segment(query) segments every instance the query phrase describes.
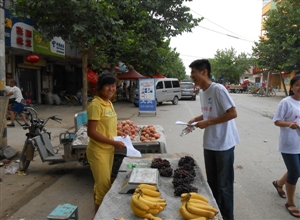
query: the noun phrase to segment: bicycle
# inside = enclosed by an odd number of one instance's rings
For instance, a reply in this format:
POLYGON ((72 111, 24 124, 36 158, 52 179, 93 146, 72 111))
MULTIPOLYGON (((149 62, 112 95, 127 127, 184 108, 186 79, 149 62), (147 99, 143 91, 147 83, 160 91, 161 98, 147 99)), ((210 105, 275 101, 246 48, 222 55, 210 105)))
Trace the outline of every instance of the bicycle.
MULTIPOLYGON (((34 118, 37 118, 37 112, 33 107, 29 106, 24 106, 24 110, 22 112, 25 116, 26 120, 29 121, 31 116, 34 118)), ((15 120, 20 126, 24 126, 25 124, 25 123, 22 118, 20 114, 16 112, 14 112, 14 116, 15 120)), ((7 120, 8 120, 12 119, 10 117, 9 111, 11 111, 11 109, 9 109, 6 116, 7 120)))

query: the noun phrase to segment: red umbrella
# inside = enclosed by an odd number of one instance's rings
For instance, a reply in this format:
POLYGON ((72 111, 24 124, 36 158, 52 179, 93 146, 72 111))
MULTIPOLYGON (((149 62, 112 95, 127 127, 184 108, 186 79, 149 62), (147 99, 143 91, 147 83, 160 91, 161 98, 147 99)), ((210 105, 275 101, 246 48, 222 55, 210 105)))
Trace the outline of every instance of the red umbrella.
POLYGON ((123 80, 135 80, 141 78, 147 78, 149 77, 145 76, 142 75, 132 68, 127 72, 122 74, 117 75, 118 79, 123 80))
POLYGON ((87 77, 88 81, 95 83, 97 83, 98 75, 93 71, 87 67, 87 77))
POLYGON ((153 78, 167 78, 165 76, 157 72, 157 74, 156 72, 153 76, 153 78))

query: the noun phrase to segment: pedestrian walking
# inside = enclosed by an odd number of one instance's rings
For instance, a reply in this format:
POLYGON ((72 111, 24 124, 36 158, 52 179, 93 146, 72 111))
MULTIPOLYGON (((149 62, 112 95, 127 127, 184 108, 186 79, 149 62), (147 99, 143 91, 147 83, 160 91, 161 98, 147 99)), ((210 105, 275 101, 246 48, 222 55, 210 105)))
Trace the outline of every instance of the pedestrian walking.
POLYGON ((9 83, 11 90, 10 92, 6 93, 6 96, 11 97, 12 95, 15 99, 12 105, 12 110, 11 108, 10 115, 11 123, 6 126, 11 127, 15 127, 14 120, 15 120, 15 116, 14 112, 16 112, 21 115, 22 118, 25 123, 24 126, 29 126, 26 119, 25 115, 21 112, 24 110, 24 106, 22 103, 23 98, 24 100, 21 90, 15 85, 17 85, 16 80, 10 80, 9 83))
POLYGON ((87 133, 90 138, 86 152, 87 157, 94 179, 94 191, 95 213, 96 213, 104 198, 104 197, 111 187, 111 177, 114 158, 114 153, 115 149, 123 149, 127 147, 120 141, 115 141, 113 137, 118 135, 123 137, 123 133, 117 130, 117 116, 112 103, 110 100, 116 91, 116 79, 110 72, 104 72, 98 78, 96 95, 88 106, 87 111, 88 118, 87 133))
POLYGON ((300 176, 300 75, 298 74, 293 77, 290 82, 290 87, 289 96, 281 100, 279 104, 276 112, 273 118, 273 121, 276 126, 280 127, 280 132, 279 139, 278 150, 281 154, 287 169, 287 173, 284 174, 279 180, 273 181, 273 185, 274 185, 279 195, 283 198, 287 198, 285 205, 285 207, 291 215, 295 217, 300 218, 300 211, 296 208, 294 199, 295 195, 297 181, 300 176), (286 190, 286 195, 282 188, 285 183, 286 190))
POLYGON ((207 180, 218 205, 221 213, 224 220, 234 220, 234 166, 234 152, 235 146, 240 140, 234 119, 237 117, 236 107, 228 92, 224 86, 211 81, 211 66, 209 61, 205 59, 201 60, 196 60, 189 65, 191 69, 191 78, 194 81, 195 85, 200 87, 199 95, 200 97, 201 111, 200 115, 190 120, 189 123, 198 122, 195 126, 201 129, 204 129, 203 140, 204 156, 207 180))

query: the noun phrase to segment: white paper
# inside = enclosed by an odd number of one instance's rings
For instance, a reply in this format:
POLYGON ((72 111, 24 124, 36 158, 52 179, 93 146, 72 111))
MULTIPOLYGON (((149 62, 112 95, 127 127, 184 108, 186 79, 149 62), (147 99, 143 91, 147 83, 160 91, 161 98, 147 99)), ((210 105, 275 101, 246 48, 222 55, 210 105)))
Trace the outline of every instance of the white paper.
POLYGON ((193 126, 197 124, 198 122, 199 121, 195 122, 194 122, 190 124, 186 123, 188 122, 176 121, 175 124, 178 125, 182 125, 193 126))
POLYGON ((132 142, 130 139, 131 138, 127 135, 125 138, 120 136, 115 136, 114 139, 116 141, 122 141, 125 145, 127 148, 127 152, 126 156, 133 157, 142 157, 141 153, 133 147, 132 142))

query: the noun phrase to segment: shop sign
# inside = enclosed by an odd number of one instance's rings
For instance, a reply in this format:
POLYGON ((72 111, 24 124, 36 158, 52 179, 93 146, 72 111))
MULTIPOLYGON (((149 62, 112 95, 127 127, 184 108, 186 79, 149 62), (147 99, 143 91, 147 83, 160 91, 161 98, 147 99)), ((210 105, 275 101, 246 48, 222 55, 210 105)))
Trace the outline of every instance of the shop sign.
POLYGON ((139 79, 139 112, 156 112, 156 102, 155 83, 155 79, 139 79))
POLYGON ((5 45, 11 47, 21 49, 28 51, 44 54, 61 57, 65 57, 65 42, 59 37, 55 37, 49 42, 44 42, 42 39, 42 35, 38 31, 33 28, 33 22, 27 18, 23 21, 16 18, 10 18, 9 10, 5 9, 6 26, 5 27, 5 45))
POLYGON ((43 38, 40 32, 33 30, 34 41, 33 45, 34 45, 33 51, 39 53, 45 54, 62 57, 65 57, 65 42, 59 37, 55 37, 50 41, 52 42, 47 42, 43 41, 43 38))

